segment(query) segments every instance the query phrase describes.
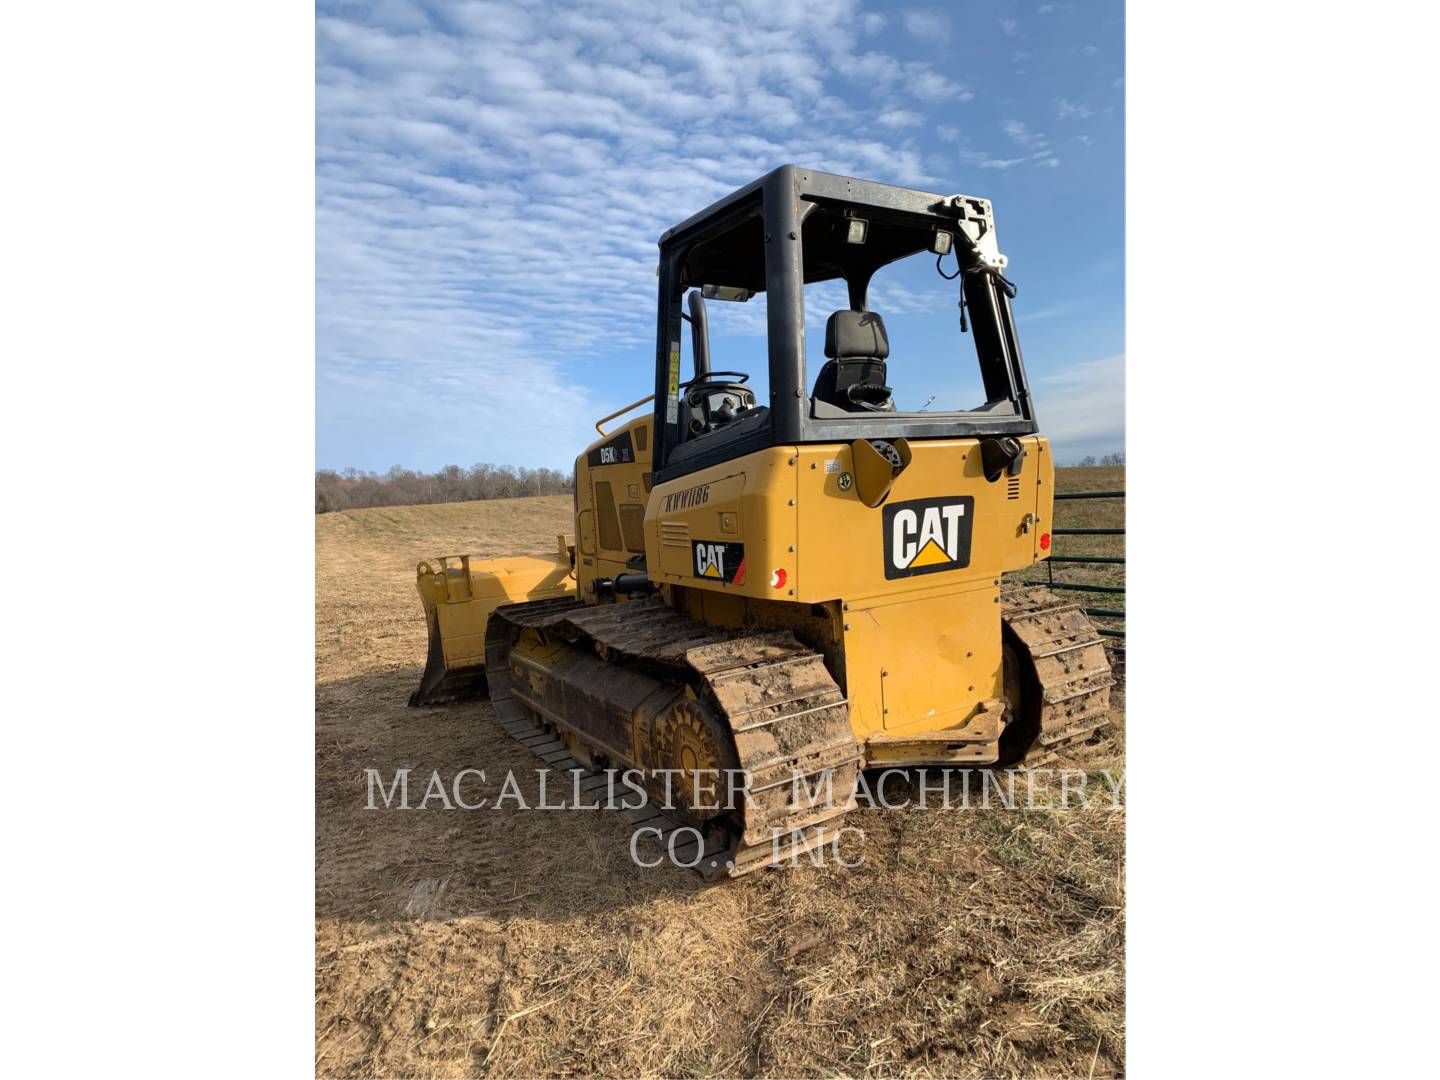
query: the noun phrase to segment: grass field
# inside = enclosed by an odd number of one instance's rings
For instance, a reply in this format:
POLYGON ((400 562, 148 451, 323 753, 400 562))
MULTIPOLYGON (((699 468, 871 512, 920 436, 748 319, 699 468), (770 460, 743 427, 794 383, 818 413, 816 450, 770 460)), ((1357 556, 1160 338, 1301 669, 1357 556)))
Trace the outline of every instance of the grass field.
MULTIPOLYGON (((483 701, 423 711, 404 707, 420 671, 427 642, 413 576, 418 559, 461 552, 486 556, 552 549, 555 533, 570 530, 571 499, 559 497, 328 513, 316 519, 316 1070, 320 1076, 1116 1076, 1123 1068, 1123 815, 1115 811, 859 810, 861 866, 772 870, 711 887, 680 868, 639 869, 628 860, 628 831, 617 813, 367 809, 366 769, 456 772, 470 766, 529 777, 527 800, 538 797, 533 757, 501 733, 483 701)), ((1114 728, 1077 757, 1085 769, 1123 770, 1123 685, 1115 692, 1114 728)), ((1124 470, 1063 470, 1060 490, 1122 487, 1124 470)), ((1059 503, 1061 522, 1109 524, 1119 504, 1059 503)), ((1084 547, 1061 537, 1061 550, 1118 550, 1117 537, 1084 547)))

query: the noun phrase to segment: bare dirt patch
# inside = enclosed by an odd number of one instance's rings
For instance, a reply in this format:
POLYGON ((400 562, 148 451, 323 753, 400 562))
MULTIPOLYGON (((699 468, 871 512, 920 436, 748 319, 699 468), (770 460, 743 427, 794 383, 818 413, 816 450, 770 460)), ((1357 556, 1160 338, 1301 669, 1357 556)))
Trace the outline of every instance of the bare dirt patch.
MULTIPOLYGON (((452 775, 469 766, 526 776, 528 800, 538 798, 534 758, 500 732, 487 703, 414 711, 404 705, 419 676, 426 638, 412 574, 419 559, 462 552, 492 556, 547 549, 570 524, 570 498, 561 497, 342 512, 317 517, 316 924, 316 1070, 320 1076, 710 1076, 714 1075, 1115 1076, 1123 1063, 1123 818, 1112 811, 864 810, 846 854, 862 866, 775 870, 711 887, 678 868, 639 870, 627 857, 627 829, 616 813, 501 810, 367 810, 366 768, 452 775)), ((1115 727, 1080 760, 1086 769, 1122 769, 1124 690, 1116 694, 1115 727)))

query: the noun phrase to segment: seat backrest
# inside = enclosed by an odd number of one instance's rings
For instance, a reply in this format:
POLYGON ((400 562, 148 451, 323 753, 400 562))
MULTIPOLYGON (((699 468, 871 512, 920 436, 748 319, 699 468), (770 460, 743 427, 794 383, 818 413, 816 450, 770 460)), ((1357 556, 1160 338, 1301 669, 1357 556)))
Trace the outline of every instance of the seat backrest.
POLYGON ((827 358, 843 360, 850 359, 862 359, 885 360, 889 353, 888 337, 883 320, 878 313, 857 311, 846 309, 832 313, 827 322, 824 352, 827 358))
POLYGON ((836 311, 827 321, 824 351, 828 359, 818 376, 814 390, 815 399, 847 411, 886 411, 893 408, 886 382, 886 360, 889 352, 888 338, 882 318, 877 313, 848 310, 836 311))

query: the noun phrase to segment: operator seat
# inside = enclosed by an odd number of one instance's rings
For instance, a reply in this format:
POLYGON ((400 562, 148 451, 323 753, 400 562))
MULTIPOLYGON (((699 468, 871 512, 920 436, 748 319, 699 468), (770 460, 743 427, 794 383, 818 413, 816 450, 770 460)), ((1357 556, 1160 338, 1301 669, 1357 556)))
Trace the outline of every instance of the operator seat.
POLYGON ((828 360, 819 373, 813 393, 815 400, 827 403, 845 411, 895 411, 891 388, 886 385, 886 359, 889 353, 888 337, 881 316, 873 312, 846 309, 834 312, 827 321, 824 353, 828 360))

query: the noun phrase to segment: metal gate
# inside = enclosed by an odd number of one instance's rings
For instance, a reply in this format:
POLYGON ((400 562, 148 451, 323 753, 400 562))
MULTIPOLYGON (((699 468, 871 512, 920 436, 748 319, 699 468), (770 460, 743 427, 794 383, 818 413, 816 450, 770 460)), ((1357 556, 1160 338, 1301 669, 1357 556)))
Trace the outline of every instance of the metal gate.
MULTIPOLYGON (((1087 581, 1057 580, 1055 576, 1055 564, 1100 564, 1125 566, 1125 556, 1095 555, 1069 555, 1061 553, 1052 553, 1046 563, 1048 588, 1120 597, 1119 607, 1087 607, 1083 610, 1088 616, 1122 620, 1120 627, 1098 626, 1097 630, 1102 635, 1123 640, 1125 636, 1123 621, 1125 617, 1124 602, 1125 586, 1087 581)), ((1125 527, 1091 527, 1069 528, 1057 527, 1050 530, 1052 537, 1077 536, 1125 536, 1125 527)), ((1098 500, 1125 499, 1125 491, 1055 493, 1054 498, 1057 502, 1064 500, 1098 500)))

